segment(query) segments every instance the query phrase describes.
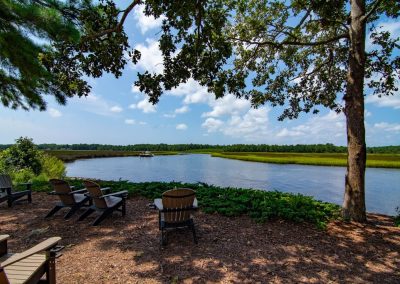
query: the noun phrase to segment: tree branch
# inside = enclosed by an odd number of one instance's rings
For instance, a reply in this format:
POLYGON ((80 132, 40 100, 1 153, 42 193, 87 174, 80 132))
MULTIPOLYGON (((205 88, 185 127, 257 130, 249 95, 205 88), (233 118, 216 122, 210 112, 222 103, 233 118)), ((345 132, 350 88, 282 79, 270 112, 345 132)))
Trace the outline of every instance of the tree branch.
POLYGON ((367 21, 370 16, 374 13, 379 6, 381 4, 382 0, 376 0, 375 3, 373 3, 372 7, 369 12, 362 17, 362 21, 367 21))
POLYGON ((133 8, 137 5, 141 4, 143 2, 140 0, 134 0, 124 11, 122 17, 120 21, 115 27, 108 29, 102 31, 95 34, 93 34, 89 36, 86 37, 89 38, 94 38, 101 37, 107 34, 109 34, 115 32, 121 32, 122 30, 123 25, 127 17, 133 8))
POLYGON ((335 37, 320 41, 314 42, 308 42, 288 41, 277 42, 271 41, 266 41, 260 42, 248 40, 244 40, 239 38, 230 38, 230 39, 238 41, 245 42, 251 44, 259 45, 260 46, 269 45, 273 46, 278 47, 286 45, 301 46, 315 46, 322 45, 346 38, 349 38, 349 34, 345 33, 335 36, 335 37))

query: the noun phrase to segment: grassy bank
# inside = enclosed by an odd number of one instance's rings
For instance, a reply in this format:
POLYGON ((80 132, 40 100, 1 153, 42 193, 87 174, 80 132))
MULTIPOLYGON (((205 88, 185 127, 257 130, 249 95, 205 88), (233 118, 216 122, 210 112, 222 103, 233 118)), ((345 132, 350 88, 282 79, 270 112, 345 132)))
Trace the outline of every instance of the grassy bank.
MULTIPOLYGON (((103 150, 46 150, 45 152, 49 154, 57 157, 65 162, 73 161, 79 159, 97 158, 106 157, 119 157, 138 156, 143 151, 125 151, 103 150)), ((154 151, 153 154, 156 155, 175 155, 179 152, 172 151, 154 151)))
MULTIPOLYGON (((317 165, 326 166, 346 166, 347 162, 347 155, 343 153, 294 153, 250 152, 220 152, 218 153, 212 153, 212 157, 217 157, 241 160, 246 161, 262 162, 266 163, 289 164, 317 165)), ((400 168, 400 154, 367 154, 367 167, 386 168, 400 168)))
MULTIPOLYGON (((257 162, 284 164, 297 164, 310 165, 333 166, 346 166, 347 160, 347 155, 344 153, 290 153, 268 152, 217 152, 210 149, 204 149, 200 150, 191 150, 183 153, 208 154, 217 157, 257 162)), ((47 150, 46 152, 66 162, 68 162, 79 159, 110 157, 117 157, 138 156, 142 151, 124 151, 102 150, 47 150)), ((400 154, 367 154, 367 167, 386 168, 400 168, 400 154)), ((153 155, 176 155, 180 152, 174 151, 153 151, 153 155)))
MULTIPOLYGON (((191 184, 171 182, 152 182, 136 183, 124 181, 97 181, 104 187, 111 187, 113 191, 128 190, 130 196, 142 196, 152 200, 155 198, 160 198, 163 192, 175 187, 188 187, 194 189, 199 203, 199 207, 206 213, 218 213, 227 216, 233 216, 248 215, 260 223, 272 219, 283 219, 295 222, 309 222, 314 224, 323 229, 328 221, 339 216, 339 206, 330 203, 318 201, 311 197, 298 194, 285 193, 274 191, 266 191, 247 189, 225 188, 207 185, 203 183, 191 184)), ((38 191, 50 191, 50 185, 46 182, 33 182, 33 190, 38 191)), ((78 179, 69 179, 70 184, 75 185, 77 189, 82 187, 82 180, 78 179)))

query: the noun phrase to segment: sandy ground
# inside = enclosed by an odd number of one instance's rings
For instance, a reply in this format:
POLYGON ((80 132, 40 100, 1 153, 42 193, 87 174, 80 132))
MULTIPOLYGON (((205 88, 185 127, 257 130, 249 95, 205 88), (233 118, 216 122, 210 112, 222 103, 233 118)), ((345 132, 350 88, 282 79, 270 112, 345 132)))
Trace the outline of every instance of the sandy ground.
POLYGON ((68 221, 63 220, 64 210, 48 220, 43 218, 56 202, 57 197, 39 193, 33 193, 33 204, 21 203, 8 208, 5 203, 0 204, 0 234, 10 234, 9 247, 10 252, 19 252, 51 236, 60 236, 65 247, 57 261, 57 283, 400 283, 400 228, 394 228, 392 219, 386 216, 369 214, 369 223, 365 225, 341 222, 332 222, 326 231, 319 231, 311 224, 296 224, 278 220, 259 225, 246 216, 234 218, 196 212, 195 219, 199 240, 198 245, 194 245, 191 234, 187 229, 170 232, 168 236, 168 245, 164 248, 160 247, 160 234, 158 230, 158 212, 148 207, 149 200, 138 198, 129 199, 127 203, 127 215, 122 218, 118 212, 97 227, 90 226, 96 215, 92 215, 82 222, 77 222, 78 213, 68 221))

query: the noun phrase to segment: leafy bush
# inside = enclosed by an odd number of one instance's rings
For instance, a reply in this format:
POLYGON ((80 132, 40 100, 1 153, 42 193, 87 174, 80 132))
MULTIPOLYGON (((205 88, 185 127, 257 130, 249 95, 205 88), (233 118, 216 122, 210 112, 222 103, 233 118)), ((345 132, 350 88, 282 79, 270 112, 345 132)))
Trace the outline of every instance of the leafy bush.
POLYGON ((21 137, 16 140, 16 143, 7 149, 1 152, 0 161, 0 169, 4 170, 8 172, 16 172, 27 169, 32 171, 35 175, 39 175, 42 169, 39 157, 39 152, 32 140, 26 137, 21 137))
POLYGON ((20 138, 16 140, 16 143, 7 149, 0 153, 0 172, 9 174, 12 178, 14 182, 24 182, 36 180, 44 180, 46 181, 50 178, 60 178, 64 177, 66 172, 64 163, 56 157, 45 154, 43 151, 38 150, 32 140, 32 139, 20 137, 20 138))

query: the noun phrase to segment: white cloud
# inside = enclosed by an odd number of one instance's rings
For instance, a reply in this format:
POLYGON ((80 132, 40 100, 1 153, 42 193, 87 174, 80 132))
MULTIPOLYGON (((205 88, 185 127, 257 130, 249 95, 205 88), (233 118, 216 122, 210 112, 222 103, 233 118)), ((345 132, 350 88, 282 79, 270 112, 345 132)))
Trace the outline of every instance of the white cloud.
POLYGON ((376 95, 370 95, 366 97, 365 102, 368 103, 374 104, 380 107, 390 107, 396 109, 400 109, 400 96, 398 95, 387 96, 383 95, 384 96, 379 97, 376 95))
POLYGON ((374 124, 374 127, 378 129, 380 129, 384 131, 393 132, 400 132, 400 125, 399 123, 395 123, 391 124, 386 122, 380 122, 382 123, 378 123, 374 124))
POLYGON ((367 110, 364 111, 364 116, 367 117, 373 116, 372 115, 372 113, 367 110))
POLYGON ((125 123, 129 125, 131 125, 135 124, 135 120, 133 119, 125 119, 125 123))
POLYGON ((275 135, 278 137, 295 137, 299 136, 304 135, 304 133, 300 131, 293 130, 289 130, 286 128, 284 128, 275 135))
POLYGON ((116 106, 111 107, 110 110, 111 112, 118 113, 122 112, 124 110, 122 108, 116 105, 116 106))
POLYGON ((250 142, 261 141, 265 141, 271 131, 269 130, 268 119, 269 108, 265 107, 261 107, 257 109, 252 108, 242 116, 237 115, 233 115, 229 121, 225 125, 223 132, 226 135, 239 138, 241 137, 250 142))
POLYGON ((211 101, 214 97, 214 95, 207 92, 207 88, 203 86, 201 86, 198 82, 191 78, 185 83, 181 83, 178 87, 167 92, 167 94, 180 97, 184 97, 183 103, 186 104, 207 103, 211 101))
POLYGON ((156 19, 155 20, 154 16, 146 16, 144 13, 144 5, 140 5, 134 8, 134 13, 133 13, 136 24, 140 29, 142 34, 146 33, 149 30, 157 28, 161 26, 162 24, 163 19, 165 19, 164 15, 160 17, 156 19))
POLYGON ((296 126, 288 127, 287 124, 283 127, 283 123, 279 123, 277 126, 273 126, 270 122, 269 118, 270 108, 266 107, 255 109, 250 108, 243 114, 233 114, 227 120, 209 117, 203 122, 202 127, 206 129, 207 133, 220 133, 226 136, 242 139, 247 142, 254 143, 279 144, 291 144, 330 143, 345 145, 345 119, 343 115, 330 111, 325 115, 313 116, 304 123, 296 126))
POLYGON ((185 105, 185 106, 180 107, 182 108, 175 109, 174 113, 177 114, 182 114, 188 112, 190 110, 189 107, 185 105))
POLYGON ((131 64, 130 66, 134 69, 146 70, 152 73, 156 73, 160 74, 163 73, 163 57, 158 45, 158 42, 152 39, 146 39, 146 44, 137 44, 134 48, 141 52, 141 58, 136 65, 131 64))
POLYGON ((147 125, 147 123, 143 121, 141 121, 140 120, 139 125, 147 125))
POLYGON ((224 124, 225 123, 221 120, 220 120, 213 118, 207 118, 203 124, 202 123, 202 127, 207 129, 207 132, 212 133, 210 132, 215 132, 221 129, 224 124))
POLYGON ((182 123, 183 124, 178 124, 176 127, 177 130, 186 130, 188 128, 187 125, 182 123))
POLYGON ((257 109, 249 109, 243 116, 235 114, 230 117, 227 121, 225 121, 211 117, 207 118, 201 126, 206 129, 208 133, 219 132, 227 136, 238 138, 242 138, 247 141, 252 142, 259 142, 266 141, 270 132, 268 122, 268 117, 269 109, 266 107, 262 107, 257 109))
POLYGON ((219 117, 223 115, 237 115, 250 108, 250 103, 248 100, 244 99, 239 99, 235 97, 235 96, 231 94, 228 94, 224 96, 224 97, 210 102, 210 106, 213 108, 211 112, 203 113, 202 117, 219 117))
POLYGON ((156 106, 151 103, 148 101, 148 97, 146 96, 144 99, 135 104, 131 104, 129 107, 129 108, 134 109, 139 109, 143 111, 145 113, 151 113, 156 112, 156 106))
POLYGON ((108 116, 115 115, 115 113, 111 111, 111 109, 114 104, 104 99, 100 96, 93 93, 90 93, 88 96, 79 98, 75 97, 70 100, 71 103, 74 103, 78 105, 83 109, 88 112, 104 116, 108 116))
POLYGON ((49 108, 48 111, 50 116, 54 118, 57 118, 62 116, 62 113, 58 110, 53 108, 49 108))
POLYGON ((167 118, 175 118, 176 116, 176 114, 164 114, 163 116, 167 118))
POLYGON ((307 121, 303 124, 298 126, 293 127, 288 130, 291 135, 286 135, 286 137, 290 136, 299 138, 298 139, 293 142, 305 144, 316 143, 331 143, 343 145, 345 141, 345 118, 343 114, 338 114, 334 111, 330 111, 325 115, 313 116, 307 121))

